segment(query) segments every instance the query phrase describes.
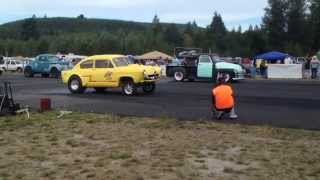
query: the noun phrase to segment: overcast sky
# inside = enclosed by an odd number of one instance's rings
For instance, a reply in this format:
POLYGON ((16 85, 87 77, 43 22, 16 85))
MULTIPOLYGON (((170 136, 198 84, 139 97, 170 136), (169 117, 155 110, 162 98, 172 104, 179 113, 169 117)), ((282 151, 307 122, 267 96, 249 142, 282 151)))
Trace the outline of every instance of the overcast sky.
POLYGON ((260 24, 264 13, 264 9, 267 5, 267 0, 0 0, 0 24, 32 16, 34 14, 39 17, 43 17, 45 14, 49 17, 65 17, 75 17, 82 13, 89 18, 97 18, 116 19, 138 21, 151 22, 156 13, 159 17, 161 22, 169 22, 184 23, 195 20, 200 26, 206 26, 211 22, 214 11, 217 11, 221 14, 226 25, 230 29, 242 25, 245 29, 250 24, 260 24))

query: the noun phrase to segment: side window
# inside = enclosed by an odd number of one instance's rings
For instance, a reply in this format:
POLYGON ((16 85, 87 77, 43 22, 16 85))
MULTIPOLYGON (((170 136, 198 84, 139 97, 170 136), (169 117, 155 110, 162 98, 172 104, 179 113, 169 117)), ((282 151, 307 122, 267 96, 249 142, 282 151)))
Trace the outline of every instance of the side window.
POLYGON ((80 68, 83 69, 88 69, 93 68, 93 60, 90 60, 86 61, 80 64, 80 68))
POLYGON ((39 61, 47 61, 47 58, 44 56, 40 56, 39 59, 39 61))
POLYGON ((17 64, 13 61, 12 60, 10 64, 12 65, 14 65, 17 64))
POLYGON ((200 56, 199 58, 199 62, 202 63, 212 63, 211 58, 208 56, 200 56))
POLYGON ((96 60, 95 63, 95 68, 113 68, 113 66, 110 60, 96 60))

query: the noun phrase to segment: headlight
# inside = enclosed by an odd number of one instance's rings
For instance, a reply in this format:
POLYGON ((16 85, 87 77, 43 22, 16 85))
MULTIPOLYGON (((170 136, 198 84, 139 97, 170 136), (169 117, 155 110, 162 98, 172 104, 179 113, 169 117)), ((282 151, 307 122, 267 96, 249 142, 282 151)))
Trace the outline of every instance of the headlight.
POLYGON ((144 70, 143 73, 144 78, 147 78, 148 76, 147 72, 144 70))

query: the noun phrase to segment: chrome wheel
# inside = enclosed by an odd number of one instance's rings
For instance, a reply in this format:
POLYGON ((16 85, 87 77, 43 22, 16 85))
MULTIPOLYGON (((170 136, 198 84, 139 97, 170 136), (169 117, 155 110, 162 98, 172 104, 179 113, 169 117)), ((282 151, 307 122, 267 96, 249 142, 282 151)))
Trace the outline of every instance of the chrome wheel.
POLYGON ((124 87, 124 90, 125 94, 129 95, 133 94, 134 90, 133 91, 133 87, 131 83, 127 83, 124 87))
POLYGON ((77 79, 73 79, 70 84, 71 89, 75 91, 77 91, 79 89, 80 85, 79 81, 77 79))
POLYGON ((175 72, 174 76, 176 81, 182 81, 184 78, 184 74, 181 72, 175 72))
POLYGON ((128 81, 124 81, 122 85, 122 91, 124 95, 131 96, 135 94, 136 94, 137 90, 137 88, 133 81, 131 80, 126 80, 128 81))

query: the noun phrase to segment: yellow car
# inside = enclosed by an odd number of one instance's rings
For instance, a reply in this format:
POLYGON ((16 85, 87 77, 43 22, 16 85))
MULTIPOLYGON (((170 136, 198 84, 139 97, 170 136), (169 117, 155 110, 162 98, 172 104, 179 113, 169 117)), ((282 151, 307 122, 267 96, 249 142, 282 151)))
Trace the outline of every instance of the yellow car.
POLYGON ((130 64, 129 60, 126 56, 120 55, 98 55, 89 57, 81 61, 72 68, 74 69, 62 71, 61 76, 64 83, 68 85, 68 89, 69 89, 71 93, 83 93, 86 88, 94 88, 98 92, 103 92, 107 88, 114 88, 121 87, 123 94, 128 95, 134 95, 137 91, 137 87, 142 87, 143 91, 147 93, 151 93, 155 91, 156 86, 155 82, 160 78, 161 72, 160 67, 156 67, 140 65, 136 64, 130 64))

